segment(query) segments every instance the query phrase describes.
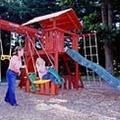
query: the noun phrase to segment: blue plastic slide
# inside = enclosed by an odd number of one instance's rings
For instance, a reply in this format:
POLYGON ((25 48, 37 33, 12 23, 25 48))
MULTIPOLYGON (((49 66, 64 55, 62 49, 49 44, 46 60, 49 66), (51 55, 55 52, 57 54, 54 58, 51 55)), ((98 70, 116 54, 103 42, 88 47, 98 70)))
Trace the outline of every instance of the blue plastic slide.
POLYGON ((118 89, 119 91, 120 89, 120 80, 118 80, 118 79, 114 77, 102 67, 99 65, 93 62, 92 62, 84 57, 79 53, 76 51, 72 49, 67 48, 65 51, 71 58, 79 64, 86 67, 87 68, 88 68, 94 71, 95 72, 103 79, 109 84, 114 87, 118 89))

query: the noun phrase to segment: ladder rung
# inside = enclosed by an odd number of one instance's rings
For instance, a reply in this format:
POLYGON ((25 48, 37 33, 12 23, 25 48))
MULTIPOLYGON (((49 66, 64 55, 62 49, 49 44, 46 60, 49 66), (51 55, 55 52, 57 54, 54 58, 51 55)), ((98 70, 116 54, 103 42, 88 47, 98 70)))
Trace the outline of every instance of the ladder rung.
POLYGON ((94 46, 84 46, 84 49, 89 48, 97 48, 97 45, 92 45, 94 46))
POLYGON ((88 54, 86 56, 85 54, 85 58, 87 56, 96 56, 97 59, 97 54, 88 54))

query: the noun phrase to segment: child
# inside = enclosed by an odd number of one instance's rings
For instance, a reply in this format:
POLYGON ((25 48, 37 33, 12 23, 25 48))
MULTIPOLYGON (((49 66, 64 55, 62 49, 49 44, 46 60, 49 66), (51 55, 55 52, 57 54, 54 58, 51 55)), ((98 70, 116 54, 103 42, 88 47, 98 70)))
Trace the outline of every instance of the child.
POLYGON ((40 57, 38 57, 36 61, 36 66, 39 78, 43 80, 50 80, 55 83, 57 80, 57 79, 54 75, 50 73, 48 69, 47 69, 45 65, 45 61, 40 57))
POLYGON ((45 65, 45 61, 40 57, 38 58, 37 58, 36 62, 36 66, 39 78, 42 79, 44 75, 46 75, 48 71, 47 70, 45 65))

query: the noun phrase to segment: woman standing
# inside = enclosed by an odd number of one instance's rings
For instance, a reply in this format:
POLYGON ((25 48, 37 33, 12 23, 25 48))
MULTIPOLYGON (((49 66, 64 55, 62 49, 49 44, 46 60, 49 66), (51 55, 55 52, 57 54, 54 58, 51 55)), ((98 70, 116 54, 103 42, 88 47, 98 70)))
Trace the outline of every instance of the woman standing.
POLYGON ((22 67, 22 63, 21 56, 22 58, 24 51, 22 50, 24 49, 18 46, 14 49, 13 56, 11 58, 8 69, 6 74, 6 78, 8 82, 8 87, 7 92, 5 98, 5 102, 7 102, 11 105, 13 106, 17 106, 16 96, 15 95, 16 81, 18 75, 20 75, 20 68, 22 67))

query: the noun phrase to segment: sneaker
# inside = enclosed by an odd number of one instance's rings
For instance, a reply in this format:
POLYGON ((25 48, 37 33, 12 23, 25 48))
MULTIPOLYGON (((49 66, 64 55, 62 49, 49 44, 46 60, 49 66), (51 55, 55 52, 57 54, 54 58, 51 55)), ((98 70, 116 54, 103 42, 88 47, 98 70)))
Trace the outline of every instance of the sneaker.
POLYGON ((15 104, 10 104, 13 106, 19 106, 17 103, 15 104))
POLYGON ((4 101, 9 103, 9 100, 5 99, 4 101))

